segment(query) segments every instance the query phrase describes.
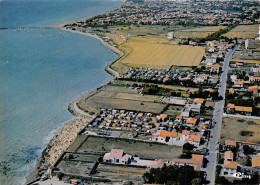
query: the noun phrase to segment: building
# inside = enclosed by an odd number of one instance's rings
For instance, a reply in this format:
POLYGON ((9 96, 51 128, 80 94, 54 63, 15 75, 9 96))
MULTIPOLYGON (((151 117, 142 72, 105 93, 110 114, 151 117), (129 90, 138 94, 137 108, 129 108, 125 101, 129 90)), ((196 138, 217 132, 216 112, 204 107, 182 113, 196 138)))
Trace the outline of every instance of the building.
POLYGON ((188 135, 190 136, 186 139, 185 140, 186 142, 191 144, 197 147, 201 146, 200 145, 201 140, 201 136, 199 135, 188 135))
POLYGON ((182 134, 177 132, 163 131, 158 132, 160 133, 155 133, 152 137, 152 141, 158 142, 160 143, 164 143, 170 145, 175 145, 182 146, 184 143, 184 139, 182 138, 182 134))
POLYGON ((233 161, 234 157, 234 153, 231 151, 226 151, 224 154, 224 160, 231 161, 233 161))
POLYGON ((237 145, 236 141, 227 140, 226 142, 225 140, 225 146, 229 148, 236 147, 237 147, 237 145))
POLYGON ((250 39, 246 39, 245 42, 245 49, 249 49, 250 41, 250 39))
POLYGON ((168 40, 169 39, 173 39, 174 37, 174 32, 169 32, 167 35, 168 40))
POLYGON ((258 157, 252 157, 252 168, 254 172, 258 172, 260 175, 260 156, 256 156, 258 157))
POLYGON ((234 161, 230 161, 224 160, 224 165, 222 171, 222 175, 226 176, 230 176, 234 177, 233 176, 237 171, 237 163, 234 161))
POLYGON ((186 117, 190 117, 192 113, 196 114, 200 114, 201 112, 201 106, 202 108, 201 104, 186 104, 184 107, 183 112, 182 110, 181 116, 186 117))
POLYGON ((105 154, 103 158, 103 161, 107 163, 117 164, 121 164, 126 165, 124 164, 129 164, 131 161, 132 156, 127 154, 125 154, 123 150, 116 149, 112 149, 111 152, 105 154))
POLYGON ((198 172, 201 168, 203 164, 203 155, 201 155, 193 154, 191 159, 172 159, 172 164, 179 166, 183 166, 187 165, 195 167, 194 168, 194 170, 198 170, 198 172))

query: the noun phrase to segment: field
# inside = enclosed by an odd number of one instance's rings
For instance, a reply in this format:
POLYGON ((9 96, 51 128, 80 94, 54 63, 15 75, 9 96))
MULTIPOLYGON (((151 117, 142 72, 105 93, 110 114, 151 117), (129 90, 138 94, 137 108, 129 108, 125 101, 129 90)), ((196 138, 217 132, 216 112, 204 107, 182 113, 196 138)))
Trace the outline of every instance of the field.
POLYGON ((237 37, 239 39, 248 39, 246 38, 250 39, 250 38, 252 39, 256 37, 257 37, 259 30, 259 26, 258 24, 256 25, 240 25, 236 27, 229 32, 223 35, 224 36, 228 37, 229 38, 233 38, 237 37))
POLYGON ((125 57, 121 62, 126 64, 131 67, 143 67, 158 68, 169 69, 172 65, 183 66, 198 66, 200 63, 203 56, 205 52, 204 48, 200 47, 185 46, 181 46, 161 44, 150 44, 138 42, 125 43, 129 46, 128 47, 132 48, 132 52, 125 57))
POLYGON ((179 38, 180 37, 186 37, 195 38, 199 37, 197 38, 202 38, 208 36, 208 35, 220 30, 221 29, 223 29, 227 27, 225 26, 210 26, 208 27, 203 27, 187 29, 179 31, 176 31, 175 33, 175 37, 179 38))
POLYGON ((139 157, 145 159, 170 159, 178 157, 181 153, 182 151, 182 147, 173 146, 165 145, 157 143, 145 143, 145 142, 122 139, 112 138, 97 137, 93 136, 89 136, 86 141, 82 144, 80 146, 77 150, 77 152, 108 152, 112 149, 123 149, 125 153, 129 154, 133 156, 137 155, 139 157))
POLYGON ((159 103, 155 103, 155 101, 159 101, 160 96, 153 96, 149 95, 141 96, 138 92, 137 90, 124 87, 116 86, 106 86, 101 89, 95 95, 90 97, 86 99, 84 97, 80 99, 78 105, 82 110, 90 112, 94 112, 98 113, 101 108, 113 109, 117 109, 134 110, 144 112, 149 112, 159 114, 163 109, 166 105, 167 104, 159 103))
POLYGON ((260 120, 243 119, 237 118, 224 118, 223 120, 221 133, 222 141, 229 140, 243 141, 246 142, 259 143, 260 141, 260 120), (243 136, 240 133, 244 131, 248 132, 246 131, 252 132, 252 137, 251 135, 247 135, 243 136))

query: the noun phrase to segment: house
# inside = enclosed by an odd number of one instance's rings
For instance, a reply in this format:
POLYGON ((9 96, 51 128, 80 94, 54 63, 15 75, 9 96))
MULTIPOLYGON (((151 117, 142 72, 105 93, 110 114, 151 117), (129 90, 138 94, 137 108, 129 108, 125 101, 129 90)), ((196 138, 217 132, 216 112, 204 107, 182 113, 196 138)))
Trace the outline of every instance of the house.
POLYGON ((195 167, 194 168, 194 170, 198 170, 198 172, 201 168, 203 164, 203 155, 192 154, 192 158, 190 159, 172 159, 172 164, 179 166, 183 166, 187 165, 195 167))
POLYGON ((252 167, 254 172, 258 172, 259 175, 260 171, 260 156, 255 156, 257 157, 252 157, 252 167))
POLYGON ((231 161, 233 161, 234 157, 234 153, 231 151, 226 151, 224 154, 224 160, 231 161))
POLYGON ((191 115, 191 113, 198 114, 202 113, 201 112, 201 105, 199 104, 186 104, 184 107, 183 112, 182 110, 181 116, 186 117, 190 117, 191 115))
POLYGON ((188 138, 191 132, 186 130, 183 130, 182 133, 182 137, 184 140, 188 138))
POLYGON ((260 72, 260 68, 253 68, 252 66, 251 71, 255 73, 259 73, 260 72))
POLYGON ((227 140, 226 142, 225 140, 225 146, 230 148, 233 147, 237 147, 237 145, 236 141, 227 140))
POLYGON ((189 126, 195 126, 197 123, 197 119, 195 118, 188 118, 186 121, 186 125, 189 126))
POLYGON ((237 171, 237 163, 234 161, 230 161, 224 160, 224 165, 222 171, 223 175, 226 176, 233 176, 237 171))
POLYGON ((247 107, 239 106, 235 106, 235 113, 243 114, 244 115, 251 116, 252 115, 252 111, 253 111, 252 107, 247 107))
POLYGON ((190 136, 186 139, 185 140, 186 142, 198 147, 199 145, 200 147, 201 137, 200 135, 188 135, 190 136))
POLYGON ((229 103, 227 106, 227 113, 231 113, 231 114, 235 113, 235 104, 233 104, 229 103))
POLYGON ((196 105, 196 104, 200 105, 204 105, 205 101, 205 99, 199 98, 195 98, 193 103, 196 105))
POLYGON ((256 82, 260 81, 260 77, 258 76, 250 76, 249 79, 250 82, 255 82, 256 80, 256 82))
POLYGON ((210 72, 219 73, 220 71, 220 67, 221 69, 220 65, 216 64, 217 65, 213 65, 210 70, 210 72))
MULTIPOLYGON (((206 64, 210 63, 211 64, 215 64, 217 62, 217 58, 213 57, 207 57, 205 62, 206 64)), ((212 49, 209 50, 212 51, 212 49)), ((214 52, 214 47, 213 50, 214 52)))
POLYGON ((168 116, 165 114, 160 114, 160 117, 159 115, 158 120, 160 120, 164 122, 164 120, 165 122, 168 116))
POLYGON ((152 141, 154 141, 167 144, 172 145, 178 145, 177 141, 182 140, 182 134, 177 132, 164 131, 160 131, 160 133, 159 134, 155 133, 152 137, 152 141))
POLYGON ((248 89, 249 92, 258 93, 258 85, 253 85, 255 86, 249 86, 248 89))
POLYGON ((103 158, 103 161, 107 163, 118 164, 129 164, 131 160, 132 156, 127 154, 125 154, 123 150, 116 149, 112 149, 111 152, 105 154, 103 158))

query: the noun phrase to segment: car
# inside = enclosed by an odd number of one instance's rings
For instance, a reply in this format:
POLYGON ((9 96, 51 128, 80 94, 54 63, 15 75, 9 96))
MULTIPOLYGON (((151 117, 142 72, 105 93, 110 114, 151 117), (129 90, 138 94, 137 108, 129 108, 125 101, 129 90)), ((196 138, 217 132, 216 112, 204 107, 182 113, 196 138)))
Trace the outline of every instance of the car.
POLYGON ((45 175, 44 175, 39 179, 42 181, 44 181, 48 179, 49 178, 45 175))

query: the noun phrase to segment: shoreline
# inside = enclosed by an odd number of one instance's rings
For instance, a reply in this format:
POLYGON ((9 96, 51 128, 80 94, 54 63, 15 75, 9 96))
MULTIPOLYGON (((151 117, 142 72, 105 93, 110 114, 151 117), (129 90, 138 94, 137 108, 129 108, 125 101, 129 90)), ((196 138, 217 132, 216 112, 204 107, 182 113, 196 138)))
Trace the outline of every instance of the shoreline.
MULTIPOLYGON (((86 97, 95 95, 99 90, 101 88, 109 83, 116 78, 119 77, 119 73, 111 68, 112 63, 113 64, 125 56, 125 53, 121 51, 117 48, 104 41, 101 37, 93 33, 87 32, 83 32, 76 30, 72 30, 64 28, 65 25, 70 23, 64 23, 66 24, 60 24, 55 26, 51 26, 48 28, 56 29, 60 29, 64 31, 68 31, 74 33, 81 34, 98 39, 101 43, 101 44, 109 49, 113 52, 118 56, 113 62, 109 64, 105 67, 105 71, 113 77, 113 79, 106 83, 101 85, 97 88, 77 98, 68 105, 68 111, 75 117, 69 120, 55 131, 52 138, 48 143, 41 153, 41 155, 36 161, 34 168, 30 173, 26 175, 25 180, 25 184, 30 184, 40 179, 41 176, 49 172, 49 168, 56 162, 55 159, 57 160, 64 151, 76 140, 78 133, 88 125, 95 117, 85 112, 78 108, 77 103, 82 97, 86 97), (63 145, 57 153, 55 145, 56 147, 66 135, 70 141, 67 145, 63 145), (75 123, 78 128, 69 133, 69 139, 68 136, 67 129, 72 127, 75 123), (79 124, 83 122, 80 126, 79 124)), ((72 23, 77 21, 73 21, 72 23)))

